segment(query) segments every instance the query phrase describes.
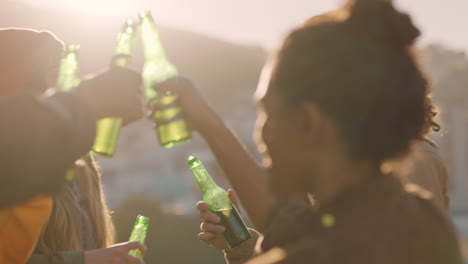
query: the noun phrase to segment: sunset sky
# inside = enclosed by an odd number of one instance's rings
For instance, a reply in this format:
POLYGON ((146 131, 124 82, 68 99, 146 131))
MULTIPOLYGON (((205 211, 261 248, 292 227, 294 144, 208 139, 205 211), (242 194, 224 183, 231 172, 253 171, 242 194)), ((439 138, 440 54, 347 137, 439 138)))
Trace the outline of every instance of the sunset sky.
MULTIPOLYGON (((323 12, 338 6, 343 0, 16 0, 30 3, 38 6, 50 8, 72 8, 81 12, 104 16, 111 15, 122 16, 131 15, 142 9, 150 9, 158 23, 198 32, 204 33, 235 42, 263 46, 271 49, 287 32, 310 16, 323 12)), ((468 51, 468 31, 466 27, 468 23, 468 0, 396 0, 395 3, 403 9, 412 14, 414 20, 423 31, 424 35, 420 43, 437 42, 442 43, 451 47, 468 51)))

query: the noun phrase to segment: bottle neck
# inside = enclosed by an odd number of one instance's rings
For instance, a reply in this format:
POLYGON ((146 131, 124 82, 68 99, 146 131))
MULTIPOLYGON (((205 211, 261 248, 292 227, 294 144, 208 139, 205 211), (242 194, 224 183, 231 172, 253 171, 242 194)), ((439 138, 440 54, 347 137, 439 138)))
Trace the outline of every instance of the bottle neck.
POLYGON ((160 42, 157 44, 161 46, 155 46, 157 45, 152 46, 144 47, 144 59, 145 63, 151 63, 151 62, 159 64, 166 64, 170 63, 166 55, 161 43, 160 42))
POLYGON ((120 32, 118 37, 116 47, 115 46, 112 62, 112 66, 114 66, 127 67, 130 63, 133 56, 134 49, 136 40, 136 35, 134 34, 128 34, 124 32, 120 32))
POLYGON ((141 25, 142 42, 143 42, 144 57, 145 61, 154 61, 167 60, 165 52, 156 26, 153 20, 148 18, 143 18, 141 25))
POLYGON ((195 167, 192 168, 192 172, 202 191, 203 192, 219 188, 219 187, 214 181, 202 164, 200 164, 195 167))

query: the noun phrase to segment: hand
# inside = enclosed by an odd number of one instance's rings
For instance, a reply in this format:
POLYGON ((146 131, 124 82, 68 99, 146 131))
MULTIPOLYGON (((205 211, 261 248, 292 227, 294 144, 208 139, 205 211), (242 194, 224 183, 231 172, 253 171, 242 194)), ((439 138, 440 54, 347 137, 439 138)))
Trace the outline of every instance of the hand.
POLYGON ((108 248, 98 249, 85 252, 85 264, 144 264, 143 261, 128 254, 130 250, 137 249, 141 251, 143 256, 147 251, 146 247, 138 242, 124 242, 126 243, 117 244, 112 246, 108 248))
POLYGON ((209 130, 209 126, 214 122, 221 121, 217 115, 205 101, 189 79, 181 77, 175 77, 164 82, 153 88, 160 94, 163 94, 169 92, 173 92, 179 96, 179 103, 183 108, 185 118, 190 124, 193 129, 203 133, 204 129, 209 130))
MULTIPOLYGON (((202 221, 200 228, 202 232, 198 234, 198 239, 207 244, 211 246, 225 251, 229 251, 230 249, 225 243, 223 238, 222 238, 221 234, 225 232, 225 228, 219 224, 220 220, 219 216, 213 213, 208 210, 208 206, 204 201, 199 201, 196 206, 202 221)), ((237 208, 239 208, 238 203, 237 197, 235 193, 232 189, 228 189, 228 195, 233 204, 237 208)))
POLYGON ((76 92, 87 104, 93 108, 98 119, 109 117, 123 118, 124 123, 135 121, 143 116, 143 99, 140 86, 141 84, 141 78, 140 74, 124 68, 119 67, 115 67, 82 82, 76 90, 76 92))

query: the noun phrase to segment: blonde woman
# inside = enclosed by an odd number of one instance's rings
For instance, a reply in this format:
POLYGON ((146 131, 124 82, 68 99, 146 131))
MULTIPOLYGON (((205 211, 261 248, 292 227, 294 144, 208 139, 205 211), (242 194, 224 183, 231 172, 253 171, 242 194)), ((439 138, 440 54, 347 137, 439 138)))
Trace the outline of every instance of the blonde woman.
POLYGON ((139 264, 143 261, 128 255, 128 251, 137 248, 145 252, 146 248, 138 243, 124 243, 115 245, 114 228, 109 210, 106 204, 102 188, 99 170, 94 159, 90 154, 75 163, 76 176, 74 181, 66 185, 64 189, 53 199, 54 205, 50 218, 43 230, 37 244, 36 249, 28 264, 56 263, 67 264, 94 264, 119 263, 126 264, 130 263, 139 264))

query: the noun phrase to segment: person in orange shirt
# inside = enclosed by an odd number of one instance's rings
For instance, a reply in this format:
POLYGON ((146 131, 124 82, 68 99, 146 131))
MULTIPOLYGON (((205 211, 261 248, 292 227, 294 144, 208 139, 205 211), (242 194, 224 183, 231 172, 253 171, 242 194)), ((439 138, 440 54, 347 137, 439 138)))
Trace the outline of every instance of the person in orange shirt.
POLYGON ((82 82, 73 94, 58 93, 45 96, 44 91, 55 83, 61 54, 63 50, 63 43, 50 32, 11 28, 0 30, 0 121, 2 125, 2 133, 0 137, 0 219, 0 263, 16 264, 23 263, 27 260, 33 249, 52 208, 51 196, 61 190, 65 181, 64 176, 75 161, 90 150, 94 140, 96 120, 106 117, 121 117, 127 123, 142 117, 141 102, 139 98, 140 75, 126 69, 112 69, 82 82), (108 98, 111 92, 117 97, 108 98))

